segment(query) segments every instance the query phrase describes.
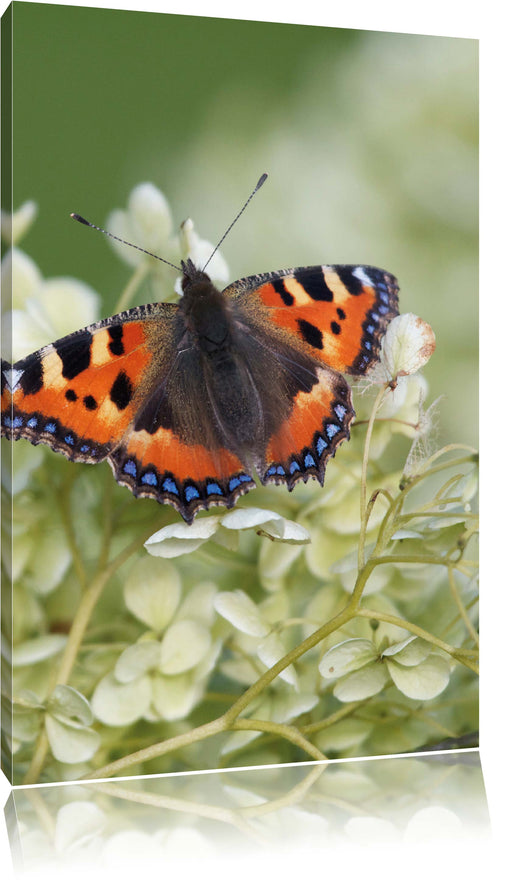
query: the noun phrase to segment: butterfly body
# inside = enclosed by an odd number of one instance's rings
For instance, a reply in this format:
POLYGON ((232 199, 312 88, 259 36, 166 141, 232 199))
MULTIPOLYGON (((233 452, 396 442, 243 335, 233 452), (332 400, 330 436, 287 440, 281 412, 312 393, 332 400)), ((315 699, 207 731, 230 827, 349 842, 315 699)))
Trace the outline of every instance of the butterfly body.
POLYGON ((72 460, 93 463, 108 459, 117 481, 141 496, 172 504, 189 524, 199 510, 216 503, 232 507, 239 496, 255 486, 254 473, 262 483, 286 483, 289 489, 311 476, 323 482, 326 462, 348 435, 354 415, 350 387, 342 374, 363 375, 377 362, 381 338, 389 321, 398 313, 396 279, 384 271, 365 266, 330 265, 290 269, 241 279, 221 291, 189 261, 183 263, 183 294, 178 304, 149 304, 126 311, 74 333, 13 364, 2 364, 2 435, 46 444, 72 460))

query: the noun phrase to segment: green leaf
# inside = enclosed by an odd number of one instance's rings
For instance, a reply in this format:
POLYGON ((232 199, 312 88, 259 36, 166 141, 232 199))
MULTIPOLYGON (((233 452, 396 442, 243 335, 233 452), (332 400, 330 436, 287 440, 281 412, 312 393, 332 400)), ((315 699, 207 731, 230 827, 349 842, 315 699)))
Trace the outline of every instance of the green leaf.
POLYGON ((170 623, 175 613, 181 598, 181 580, 180 575, 176 568, 165 560, 140 558, 132 568, 124 586, 124 597, 126 605, 133 615, 157 632, 163 631, 170 623))

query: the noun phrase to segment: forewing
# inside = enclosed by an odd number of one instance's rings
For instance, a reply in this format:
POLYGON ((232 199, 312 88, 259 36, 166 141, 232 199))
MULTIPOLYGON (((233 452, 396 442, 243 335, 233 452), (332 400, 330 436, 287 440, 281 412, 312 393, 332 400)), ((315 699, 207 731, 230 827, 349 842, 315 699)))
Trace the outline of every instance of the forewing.
POLYGON ((238 457, 220 444, 204 398, 199 365, 189 341, 185 337, 178 306, 165 304, 149 304, 117 315, 74 333, 11 365, 2 363, 2 434, 11 439, 26 438, 34 444, 44 443, 73 461, 93 463, 108 459, 118 482, 130 488, 136 496, 151 497, 174 506, 187 522, 191 522, 196 512, 214 503, 230 506, 255 484, 238 457))
POLYGON ((225 289, 225 294, 241 304, 244 310, 254 310, 262 315, 259 305, 264 307, 265 320, 289 335, 300 349, 336 371, 357 376, 366 374, 379 358, 381 339, 388 324, 398 313, 398 286, 396 278, 388 272, 374 267, 357 265, 320 265, 278 271, 246 278, 225 289))

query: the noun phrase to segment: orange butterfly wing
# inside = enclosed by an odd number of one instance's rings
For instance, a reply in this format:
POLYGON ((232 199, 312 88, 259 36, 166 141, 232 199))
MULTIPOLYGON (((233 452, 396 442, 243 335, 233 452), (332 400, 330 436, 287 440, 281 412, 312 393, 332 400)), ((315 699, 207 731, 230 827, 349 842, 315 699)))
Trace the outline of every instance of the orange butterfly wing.
POLYGON ((235 454, 217 445, 209 449, 191 437, 184 440, 166 424, 166 388, 161 379, 169 381, 177 365, 176 319, 178 307, 166 304, 150 304, 130 310, 70 335, 17 362, 14 366, 2 365, 2 434, 13 439, 26 438, 34 444, 44 443, 74 461, 93 463, 108 459, 118 482, 130 488, 136 496, 151 497, 174 506, 187 522, 191 522, 198 509, 219 501, 231 507, 239 496, 255 485, 235 454))
MULTIPOLYGON (((263 482, 286 483, 291 490, 299 479, 306 480, 310 474, 323 483, 326 462, 343 440, 349 438, 349 427, 355 415, 350 388, 342 374, 366 375, 379 359, 380 342, 388 324, 398 313, 398 285, 395 276, 377 268, 357 265, 322 265, 297 268, 259 275, 240 280, 227 288, 223 294, 231 297, 261 336, 262 344, 278 356, 285 346, 310 359, 314 379, 309 390, 296 392, 288 416, 268 440, 264 468, 259 475, 263 482)), ((294 363, 288 354, 286 358, 291 374, 294 370, 294 363)), ((269 396, 273 392, 270 378, 269 396)))

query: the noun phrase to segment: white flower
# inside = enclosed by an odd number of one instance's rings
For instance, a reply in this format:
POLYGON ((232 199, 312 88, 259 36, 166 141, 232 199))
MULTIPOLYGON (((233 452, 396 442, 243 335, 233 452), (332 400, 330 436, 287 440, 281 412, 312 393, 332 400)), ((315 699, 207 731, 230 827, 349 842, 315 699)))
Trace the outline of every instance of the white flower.
POLYGON ((38 207, 34 201, 30 200, 22 204, 12 215, 3 211, 1 213, 1 234, 3 239, 13 245, 19 242, 31 226, 36 216, 38 207))
POLYGON ((13 249, 2 266, 3 275, 10 272, 12 280, 12 303, 14 308, 6 312, 2 318, 5 339, 9 339, 12 332, 12 360, 15 361, 56 340, 80 328, 93 323, 98 318, 99 297, 91 287, 80 281, 69 277, 60 277, 44 280, 34 262, 18 249, 13 249))
POLYGON ((381 365, 388 380, 395 380, 399 377, 414 374, 420 370, 428 361, 435 350, 435 335, 430 325, 419 317, 411 313, 407 313, 394 318, 389 325, 382 342, 381 357, 381 365))
POLYGON ((214 617, 213 602, 217 587, 208 582, 197 584, 181 602, 182 589, 180 576, 171 563, 163 560, 143 558, 132 568, 124 588, 125 603, 132 614, 151 629, 121 653, 112 671, 102 678, 93 693, 92 704, 95 715, 104 723, 111 726, 128 725, 143 717, 150 720, 176 720, 184 718, 202 698, 207 681, 218 656, 220 645, 210 629, 214 617))
MULTIPOLYGON (((266 615, 242 589, 229 592, 222 592, 217 595, 214 602, 214 607, 220 615, 231 623, 244 639, 237 641, 243 651, 242 660, 244 655, 256 653, 259 660, 269 669, 280 659, 286 655, 287 649, 279 634, 273 628, 274 618, 270 609, 270 615, 266 615)), ((294 666, 287 666, 278 676, 298 691, 299 687, 296 672, 294 666)), ((242 665, 241 671, 237 669, 238 660, 232 661, 230 667, 224 671, 237 679, 244 676, 246 668, 242 665)))
POLYGON ((144 544, 146 549, 153 557, 172 558, 193 552, 210 539, 215 539, 218 543, 236 549, 237 537, 228 535, 227 531, 240 531, 253 529, 275 541, 302 545, 310 542, 309 533, 299 524, 284 518, 274 511, 251 507, 239 507, 222 516, 207 516, 196 520, 193 524, 175 523, 166 526, 155 533, 144 544))
MULTIPOLYGON (((116 209, 107 218, 106 229, 113 234, 139 247, 165 258, 173 229, 173 222, 171 209, 165 197, 157 187, 149 182, 137 185, 130 193, 127 210, 116 209)), ((109 238, 109 241, 122 260, 132 266, 137 266, 148 258, 142 252, 109 238)))
MULTIPOLYGON (((206 270, 211 279, 218 285, 225 285, 229 278, 229 271, 227 263, 219 251, 214 251, 214 246, 210 241, 200 238, 194 227, 193 221, 189 218, 181 224, 180 233, 180 249, 183 257, 191 259, 196 267, 201 269, 208 263, 206 270)), ((181 280, 177 280, 175 288, 181 295, 181 280)))
MULTIPOLYGON (((130 193, 127 209, 116 209, 107 218, 106 229, 114 235, 180 267, 180 260, 190 258, 200 270, 208 262, 208 274, 215 284, 223 285, 228 281, 229 273, 226 262, 218 250, 213 256, 214 244, 201 238, 196 231, 192 220, 188 219, 182 223, 179 231, 175 233, 171 208, 164 194, 152 182, 146 182, 136 186, 130 193)), ((110 238, 110 243, 123 261, 134 267, 149 261, 152 270, 160 281, 166 281, 168 269, 164 264, 149 257, 137 249, 110 238)), ((175 292, 182 294, 181 281, 178 279, 175 285, 175 292)))
POLYGON ((409 698, 424 700, 432 699, 443 691, 449 682, 450 668, 448 661, 426 641, 412 635, 403 641, 391 645, 383 650, 378 650, 373 641, 362 638, 355 638, 344 641, 331 648, 322 658, 319 665, 320 674, 327 679, 337 678, 333 693, 342 702, 356 701, 375 695, 383 689, 391 678, 397 688, 409 698))

